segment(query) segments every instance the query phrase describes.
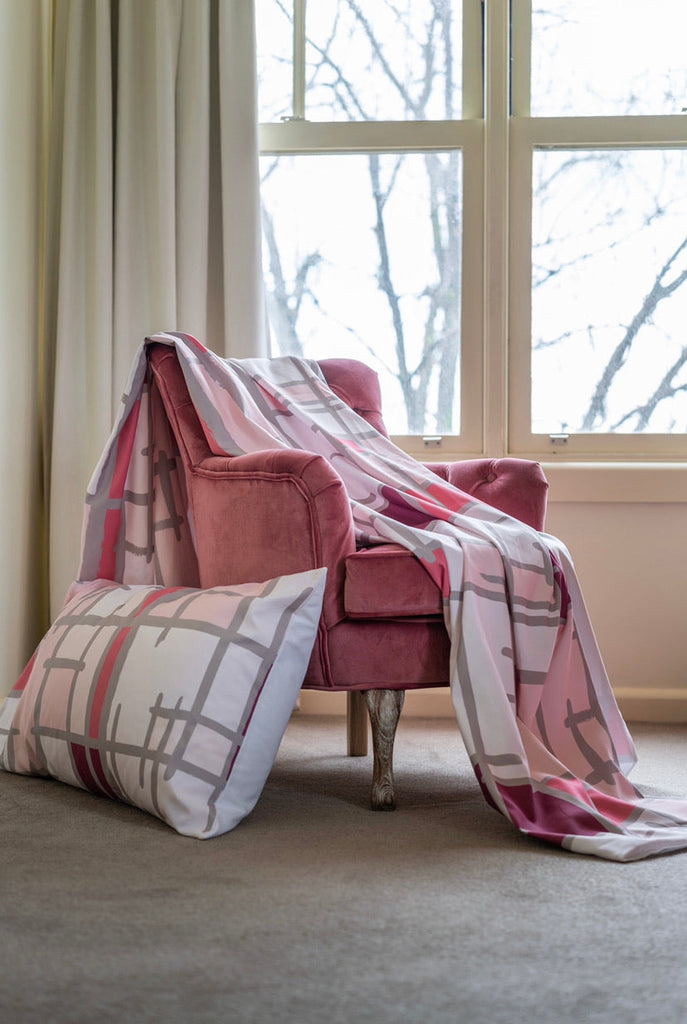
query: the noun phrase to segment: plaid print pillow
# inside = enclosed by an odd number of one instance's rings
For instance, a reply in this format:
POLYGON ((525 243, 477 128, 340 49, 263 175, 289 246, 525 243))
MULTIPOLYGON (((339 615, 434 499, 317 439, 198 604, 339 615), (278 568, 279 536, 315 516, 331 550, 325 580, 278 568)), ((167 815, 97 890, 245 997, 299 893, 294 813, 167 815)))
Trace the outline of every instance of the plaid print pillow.
POLYGON ((205 839, 231 829, 255 806, 275 757, 305 673, 319 622, 326 569, 320 569, 259 583, 202 590, 116 584, 106 580, 74 585, 63 610, 47 633, 0 711, 0 766, 8 771, 47 776, 136 806, 155 815, 183 834, 205 839))

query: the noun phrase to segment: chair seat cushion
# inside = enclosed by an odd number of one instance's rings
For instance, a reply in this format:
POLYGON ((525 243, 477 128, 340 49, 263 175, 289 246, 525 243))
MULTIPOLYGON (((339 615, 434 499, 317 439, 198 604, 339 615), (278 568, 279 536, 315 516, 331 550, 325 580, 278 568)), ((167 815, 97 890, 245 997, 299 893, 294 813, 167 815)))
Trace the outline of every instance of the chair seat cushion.
POLYGON ((346 557, 344 604, 347 617, 369 619, 418 617, 442 615, 442 600, 440 590, 417 558, 409 551, 399 545, 389 544, 362 549, 346 557))

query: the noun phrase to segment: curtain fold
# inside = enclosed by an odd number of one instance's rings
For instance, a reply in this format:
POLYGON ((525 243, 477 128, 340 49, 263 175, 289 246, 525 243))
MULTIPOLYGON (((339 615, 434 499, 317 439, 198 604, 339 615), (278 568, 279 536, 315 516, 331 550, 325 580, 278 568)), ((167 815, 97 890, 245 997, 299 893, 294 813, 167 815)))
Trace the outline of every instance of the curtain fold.
POLYGON ((110 429, 114 411, 112 398, 113 206, 111 28, 108 5, 87 0, 63 0, 54 7, 55 59, 49 148, 45 158, 49 169, 46 254, 45 395, 45 448, 48 512, 48 543, 52 614, 58 610, 70 578, 79 541, 78 514, 83 501, 84 487, 110 429))
POLYGON ((0 645, 3 673, 0 683, 0 697, 7 693, 46 623, 44 516, 41 446, 41 406, 39 386, 43 298, 41 276, 43 262, 45 173, 42 157, 48 130, 51 65, 51 23, 49 5, 12 0, 0 4, 0 237, 0 362, 0 645))
POLYGON ((0 207, 4 228, 0 306, 8 332, 3 341, 4 378, 0 384, 2 520, 0 539, 3 633, 11 632, 16 641, 5 652, 0 697, 9 690, 32 646, 47 624, 46 575, 49 581, 50 615, 55 616, 78 565, 85 488, 113 423, 134 354, 146 334, 175 329, 197 335, 220 355, 257 356, 266 350, 261 274, 253 0, 35 0, 4 0, 0 8, 0 131, 12 144, 3 154, 0 207))

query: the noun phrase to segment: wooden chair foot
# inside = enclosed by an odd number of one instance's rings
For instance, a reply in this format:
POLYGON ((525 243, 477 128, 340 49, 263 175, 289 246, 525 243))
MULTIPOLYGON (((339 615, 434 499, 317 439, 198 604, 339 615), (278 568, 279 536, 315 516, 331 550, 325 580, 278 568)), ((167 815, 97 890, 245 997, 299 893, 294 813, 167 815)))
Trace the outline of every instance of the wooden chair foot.
POLYGON ((363 691, 347 691, 347 751, 349 756, 366 756, 368 752, 368 716, 363 691))
POLYGON ((371 725, 374 760, 371 805, 374 810, 390 811, 395 809, 395 802, 393 772, 393 747, 396 730, 404 702, 405 690, 375 689, 364 691, 365 701, 367 705, 371 725))

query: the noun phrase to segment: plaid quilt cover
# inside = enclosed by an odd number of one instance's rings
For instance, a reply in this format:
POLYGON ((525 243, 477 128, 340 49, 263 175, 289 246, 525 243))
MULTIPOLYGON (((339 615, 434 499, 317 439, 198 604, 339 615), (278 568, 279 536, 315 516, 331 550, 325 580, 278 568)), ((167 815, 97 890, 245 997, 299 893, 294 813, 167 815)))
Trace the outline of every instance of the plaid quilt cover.
MULTIPOLYGON (((169 333, 146 339, 174 346, 209 443, 214 453, 233 455, 270 448, 298 448, 321 454, 335 466, 347 489, 356 531, 363 542, 397 542, 414 552, 441 589, 446 626, 451 639, 451 691, 459 728, 485 798, 522 831, 572 851, 624 862, 687 847, 687 801, 645 799, 627 777, 636 759, 633 743, 615 702, 568 552, 557 539, 535 531, 445 483, 372 428, 330 391, 316 364, 296 358, 221 360, 189 335, 169 333)), ((88 488, 84 520, 80 579, 173 585, 194 560, 193 527, 187 513, 183 476, 173 465, 153 466, 155 446, 170 428, 148 400, 146 342, 134 362, 117 422, 88 488)))

